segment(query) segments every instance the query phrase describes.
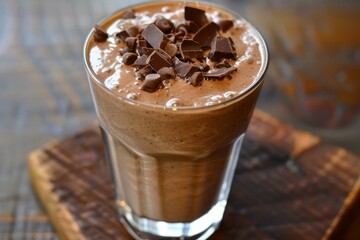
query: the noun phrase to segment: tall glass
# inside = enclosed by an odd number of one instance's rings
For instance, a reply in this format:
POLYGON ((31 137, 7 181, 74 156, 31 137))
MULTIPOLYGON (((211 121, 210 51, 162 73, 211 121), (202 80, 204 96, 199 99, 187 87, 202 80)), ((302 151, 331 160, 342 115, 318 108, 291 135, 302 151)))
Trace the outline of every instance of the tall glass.
MULTIPOLYGON (((84 51, 85 64, 95 107, 102 130, 110 168, 114 178, 116 194, 116 202, 120 220, 133 236, 138 239, 167 239, 205 239, 215 231, 222 219, 228 197, 242 142, 257 100, 263 81, 263 76, 267 67, 268 56, 266 46, 260 34, 256 32, 258 38, 263 49, 261 68, 253 83, 238 96, 223 103, 210 106, 198 107, 182 107, 172 108, 139 102, 122 97, 105 87, 103 83, 96 78, 90 66, 88 57, 89 43, 93 33, 92 31, 86 41, 84 51)), ((123 9, 102 22, 108 21, 127 9, 123 9)), ((232 12, 233 17, 241 18, 232 12)))

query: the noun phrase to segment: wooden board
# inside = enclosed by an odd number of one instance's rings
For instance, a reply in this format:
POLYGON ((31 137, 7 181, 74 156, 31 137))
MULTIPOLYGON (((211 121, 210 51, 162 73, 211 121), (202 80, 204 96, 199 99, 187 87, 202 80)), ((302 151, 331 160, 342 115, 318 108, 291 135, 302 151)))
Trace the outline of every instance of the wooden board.
MULTIPOLYGON (((360 239, 360 231, 356 229, 355 219, 360 216, 360 211, 352 211, 359 208, 360 201, 358 177, 360 172, 360 159, 343 149, 325 144, 318 138, 308 133, 299 131, 283 124, 264 113, 257 110, 254 114, 241 153, 241 159, 237 167, 224 219, 219 229, 210 239, 233 239, 296 240, 341 239, 345 240, 360 239)), ((118 223, 112 188, 104 157, 104 151, 99 130, 94 126, 61 141, 55 141, 30 154, 28 163, 31 180, 40 200, 43 204, 62 239, 76 240, 81 239, 132 239, 123 227, 118 223)))

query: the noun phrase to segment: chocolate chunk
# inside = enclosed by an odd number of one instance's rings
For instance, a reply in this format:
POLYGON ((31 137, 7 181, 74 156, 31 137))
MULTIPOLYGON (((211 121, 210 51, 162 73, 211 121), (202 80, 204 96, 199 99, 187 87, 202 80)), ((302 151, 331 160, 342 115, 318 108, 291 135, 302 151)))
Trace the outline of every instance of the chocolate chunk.
POLYGON ((135 37, 129 37, 127 38, 126 38, 125 42, 128 48, 131 49, 135 49, 136 47, 137 38, 135 37))
POLYGON ((155 21, 155 24, 162 32, 168 34, 166 33, 171 33, 174 29, 174 24, 169 20, 165 18, 160 18, 155 21))
POLYGON ((144 50, 145 55, 150 56, 155 50, 156 52, 156 49, 148 47, 143 47, 143 52, 144 50))
POLYGON ((123 19, 132 19, 136 17, 134 12, 131 10, 126 11, 123 15, 122 18, 123 19))
POLYGON ((202 82, 204 78, 202 72, 196 72, 189 78, 189 82, 194 86, 197 86, 202 82))
POLYGON ((197 62, 193 64, 195 65, 194 66, 198 67, 201 71, 205 71, 206 72, 210 70, 210 66, 208 64, 204 63, 197 62))
POLYGON ((167 37, 170 41, 170 42, 175 43, 175 34, 173 33, 168 34, 166 35, 167 37))
POLYGON ((183 40, 185 36, 185 32, 181 31, 182 32, 177 32, 175 35, 175 39, 181 41, 183 40))
POLYGON ((195 42, 196 41, 184 39, 181 44, 180 47, 180 52, 182 56, 183 59, 200 58, 204 57, 203 56, 203 51, 199 43, 195 42))
POLYGON ((116 38, 117 37, 123 41, 124 43, 126 40, 126 38, 130 37, 130 36, 126 30, 124 30, 116 34, 116 38))
POLYGON ((196 33, 200 28, 200 26, 198 26, 195 22, 191 21, 187 21, 186 23, 188 31, 192 33, 196 33))
POLYGON ((155 51, 147 58, 146 63, 152 67, 155 71, 157 71, 164 67, 171 67, 172 65, 172 63, 168 61, 168 59, 162 54, 158 51, 155 51))
POLYGON ((180 62, 175 65, 175 70, 178 76, 182 78, 184 78, 189 77, 195 73, 195 72, 200 70, 199 68, 191 64, 183 62, 180 62))
POLYGON ((157 72, 161 77, 162 80, 169 79, 174 79, 176 77, 176 73, 174 69, 175 68, 169 67, 164 67, 162 68, 158 71, 157 72))
POLYGON ((165 47, 165 51, 171 58, 177 55, 178 51, 178 48, 176 44, 169 44, 165 47))
POLYGON ((176 64, 182 63, 178 58, 178 56, 177 58, 176 56, 172 58, 172 61, 173 65, 178 65, 176 64))
POLYGON ((216 36, 213 41, 211 45, 211 50, 209 56, 209 58, 213 61, 219 61, 219 60, 224 58, 229 59, 236 59, 236 54, 232 45, 231 39, 219 36, 216 36))
POLYGON ((237 70, 237 68, 235 67, 231 67, 229 68, 222 68, 217 70, 210 73, 206 73, 205 72, 204 77, 209 78, 214 78, 221 79, 237 70))
POLYGON ((128 34, 130 37, 135 37, 137 36, 139 32, 139 28, 137 26, 134 26, 130 27, 125 30, 128 34))
POLYGON ((186 23, 181 23, 177 25, 175 31, 176 33, 183 32, 184 35, 188 34, 188 27, 186 23))
POLYGON ((234 26, 234 24, 232 20, 221 20, 219 23, 220 30, 223 32, 225 32, 229 30, 230 28, 234 26))
POLYGON ((125 48, 121 48, 119 51, 119 53, 122 57, 125 53, 131 52, 134 53, 136 52, 132 49, 127 48, 129 47, 123 47, 125 48))
POLYGON ((148 47, 148 44, 146 40, 138 40, 137 43, 137 50, 140 55, 145 54, 145 51, 143 49, 144 47, 148 47))
POLYGON ((215 64, 215 68, 221 68, 226 67, 227 68, 232 66, 224 59, 222 60, 218 63, 215 64))
POLYGON ((94 35, 94 40, 97 42, 103 42, 107 40, 108 36, 108 35, 105 29, 102 27, 96 24, 94 27, 95 31, 93 37, 94 35))
POLYGON ((167 62, 172 63, 172 57, 165 51, 161 49, 156 49, 144 47, 143 49, 145 53, 145 55, 149 56, 155 51, 156 51, 164 57, 164 60, 165 58, 167 62))
POLYGON ((193 40, 199 43, 200 44, 202 48, 206 49, 210 48, 212 42, 215 37, 217 36, 218 32, 217 30, 218 28, 217 24, 213 23, 215 22, 211 22, 209 23, 198 30, 196 34, 194 35, 193 40))
POLYGON ((196 24, 201 27, 207 24, 208 22, 208 20, 206 16, 205 11, 200 9, 187 6, 185 6, 185 10, 184 15, 185 19, 189 21, 193 21, 196 24))
POLYGON ((155 92, 159 87, 162 81, 161 76, 158 74, 148 74, 145 78, 144 84, 142 85, 141 89, 148 92, 155 92))
POLYGON ((147 56, 144 54, 133 63, 133 66, 139 69, 140 69, 146 66, 147 64, 146 65, 147 56))
POLYGON ((147 42, 154 48, 159 49, 164 49, 169 42, 170 44, 170 41, 164 34, 160 29, 153 24, 151 24, 147 26, 142 33, 142 35, 147 42))
POLYGON ((137 54, 129 52, 125 53, 123 56, 123 60, 122 60, 125 65, 132 65, 137 59, 137 54))
POLYGON ((153 71, 153 69, 149 66, 147 65, 136 72, 136 76, 141 80, 144 80, 147 75, 152 73, 153 71))

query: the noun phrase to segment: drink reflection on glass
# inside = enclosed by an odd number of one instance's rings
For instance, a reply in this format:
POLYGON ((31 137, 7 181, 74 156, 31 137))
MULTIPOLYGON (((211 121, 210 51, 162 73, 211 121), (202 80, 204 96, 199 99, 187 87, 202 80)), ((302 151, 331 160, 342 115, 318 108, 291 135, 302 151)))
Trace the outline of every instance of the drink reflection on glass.
POLYGON ((268 59, 266 46, 260 34, 248 22, 236 15, 219 7, 203 3, 179 2, 160 2, 144 4, 121 10, 103 21, 90 33, 84 47, 85 63, 93 98, 105 141, 105 145, 114 179, 117 198, 116 201, 121 221, 135 238, 177 238, 181 239, 206 238, 215 231, 222 219, 242 142, 259 94, 268 59))

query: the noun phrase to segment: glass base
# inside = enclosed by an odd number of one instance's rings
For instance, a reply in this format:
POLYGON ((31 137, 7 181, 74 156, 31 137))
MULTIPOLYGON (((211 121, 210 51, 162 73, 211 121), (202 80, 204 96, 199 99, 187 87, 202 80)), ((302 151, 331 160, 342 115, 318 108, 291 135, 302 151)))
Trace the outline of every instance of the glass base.
POLYGON ((213 206, 209 212, 192 222, 188 223, 170 223, 162 221, 158 221, 137 216, 124 202, 118 203, 118 209, 120 221, 131 235, 136 239, 155 239, 164 240, 171 239, 188 240, 197 239, 201 240, 206 239, 217 229, 223 217, 227 201, 223 200, 213 206))

